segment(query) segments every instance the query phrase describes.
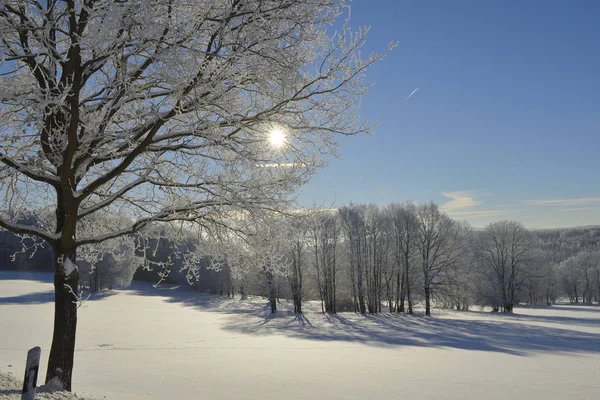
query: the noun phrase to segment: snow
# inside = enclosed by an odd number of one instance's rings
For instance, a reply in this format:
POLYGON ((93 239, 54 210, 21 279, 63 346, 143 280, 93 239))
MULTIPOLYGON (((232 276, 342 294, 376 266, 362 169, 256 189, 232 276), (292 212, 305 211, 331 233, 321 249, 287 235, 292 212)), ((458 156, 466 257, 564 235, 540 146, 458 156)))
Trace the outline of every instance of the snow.
POLYGON ((76 269, 77 271, 77 266, 71 259, 67 257, 65 260, 63 265, 65 270, 65 274, 66 276, 70 276, 76 269))
MULTIPOLYGON (((21 400, 22 379, 21 381, 9 373, 0 372, 0 400, 21 400)), ((86 400, 84 399, 93 400, 88 397, 85 398, 76 396, 76 394, 63 391, 56 391, 47 385, 45 385, 37 388, 35 396, 35 400, 86 400)))
MULTIPOLYGON (((331 318, 320 314, 318 304, 306 304, 305 318, 296 318, 285 304, 276 317, 271 317, 263 300, 255 299, 245 302, 198 294, 186 288, 165 287, 154 289, 151 285, 135 283, 129 290, 119 290, 92 297, 80 308, 73 387, 78 396, 112 399, 191 399, 195 398, 294 399, 334 398, 355 399, 373 398, 454 399, 459 398, 596 399, 600 389, 600 308, 587 306, 521 307, 511 316, 481 312, 434 311, 433 318, 390 315, 362 316, 347 312, 331 318)), ((52 283, 47 277, 37 277, 35 281, 19 279, 10 273, 0 271, 0 325, 3 331, 0 346, 0 369, 20 377, 23 373, 27 349, 37 345, 43 347, 39 383, 44 380, 52 327, 52 283)), ((1 387, 0 396, 11 390, 1 387)))

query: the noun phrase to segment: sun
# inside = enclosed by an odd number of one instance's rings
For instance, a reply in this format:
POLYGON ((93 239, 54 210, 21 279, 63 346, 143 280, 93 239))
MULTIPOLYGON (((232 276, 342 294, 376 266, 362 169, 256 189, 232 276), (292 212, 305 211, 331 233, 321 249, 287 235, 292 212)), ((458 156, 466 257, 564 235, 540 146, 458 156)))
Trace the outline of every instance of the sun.
POLYGON ((268 134, 268 139, 271 146, 272 147, 276 149, 280 149, 281 148, 285 145, 287 138, 285 133, 282 129, 278 128, 273 128, 275 129, 270 130, 268 134))

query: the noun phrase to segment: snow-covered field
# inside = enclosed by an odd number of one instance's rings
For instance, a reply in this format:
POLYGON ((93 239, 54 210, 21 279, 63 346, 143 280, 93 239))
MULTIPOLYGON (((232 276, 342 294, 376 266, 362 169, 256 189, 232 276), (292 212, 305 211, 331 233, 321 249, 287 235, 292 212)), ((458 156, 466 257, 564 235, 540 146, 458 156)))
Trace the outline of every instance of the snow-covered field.
MULTIPOLYGON (((568 306, 518 308, 513 316, 476 312, 437 311, 432 318, 389 315, 367 316, 344 313, 334 317, 323 316, 310 304, 303 320, 284 310, 272 319, 265 305, 258 301, 240 302, 173 288, 154 289, 150 285, 134 284, 133 288, 90 299, 80 310, 73 387, 79 397, 114 400, 121 399, 396 399, 597 399, 600 392, 600 307, 568 306)), ((43 382, 51 336, 53 305, 51 276, 40 274, 24 276, 0 271, 0 370, 22 380, 26 351, 37 344, 42 347, 41 381, 43 382)), ((0 387, 0 398, 18 398, 14 388, 0 387)))

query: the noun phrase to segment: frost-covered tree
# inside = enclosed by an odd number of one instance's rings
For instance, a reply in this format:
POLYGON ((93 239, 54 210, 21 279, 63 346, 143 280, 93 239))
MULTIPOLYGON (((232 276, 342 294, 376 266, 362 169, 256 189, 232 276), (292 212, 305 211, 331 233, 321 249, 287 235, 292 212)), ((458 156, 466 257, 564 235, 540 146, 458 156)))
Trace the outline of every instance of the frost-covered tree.
POLYGON ((469 230, 468 226, 454 221, 445 214, 439 211, 437 204, 432 202, 419 205, 416 212, 418 232, 416 244, 421 263, 423 278, 423 288, 425 299, 425 312, 427 316, 431 316, 431 300, 434 293, 438 288, 449 283, 452 276, 452 271, 456 266, 464 252, 469 230))
POLYGON ((583 278, 581 275, 581 269, 579 264, 576 260, 577 254, 561 262, 558 267, 558 272, 563 289, 571 303, 579 303, 579 298, 583 290, 583 278))
POLYGON ((501 221, 488 224, 478 237, 475 250, 477 261, 482 272, 493 292, 493 296, 505 312, 512 312, 516 299, 515 295, 529 274, 529 264, 531 260, 532 242, 530 234, 521 223, 514 221, 501 221))
POLYGON ((304 275, 306 268, 308 253, 309 227, 305 216, 293 218, 287 231, 281 232, 287 236, 292 243, 291 248, 291 262, 289 271, 287 273, 287 277, 291 292, 292 299, 294 306, 294 313, 298 314, 302 314, 302 305, 304 289, 304 275))
POLYGON ((527 276, 523 284, 521 289, 523 296, 529 305, 545 304, 550 305, 555 301, 556 295, 555 291, 557 280, 557 271, 558 263, 555 252, 547 250, 542 250, 538 248, 534 248, 531 252, 530 259, 527 270, 527 276))
POLYGON ((559 273, 563 282, 564 289, 571 302, 578 303, 580 295, 583 303, 591 303, 594 297, 598 300, 600 289, 600 251, 582 251, 562 262, 559 269, 559 273))
POLYGON ((392 232, 391 234, 393 258, 396 266, 396 292, 395 311, 400 312, 405 312, 405 299, 407 308, 409 314, 413 314, 413 300, 412 296, 413 282, 413 268, 416 262, 413 262, 417 252, 416 243, 418 231, 417 207, 411 203, 402 204, 394 203, 387 207, 391 221, 390 228, 392 232))
POLYGON ((595 283, 596 293, 596 301, 600 304, 600 250, 597 250, 589 252, 589 257, 588 259, 589 265, 593 275, 593 279, 595 283))
POLYGON ((314 265, 316 272, 316 280, 322 312, 333 314, 337 313, 336 306, 338 278, 338 263, 337 259, 340 231, 338 215, 330 212, 323 213, 315 213, 308 218, 308 222, 310 234, 310 245, 314 261, 314 265))
POLYGON ((373 203, 366 206, 364 220, 366 251, 365 266, 367 290, 367 306, 370 313, 376 313, 381 312, 381 307, 384 278, 384 271, 387 271, 390 264, 388 227, 389 220, 379 207, 373 203))
POLYGON ((77 297, 79 274, 76 266, 78 249, 135 233, 156 222, 187 221, 206 227, 223 226, 234 213, 274 207, 324 163, 322 155, 334 153, 336 134, 352 135, 369 129, 355 116, 356 103, 367 87, 362 78, 365 68, 381 56, 362 59, 359 53, 366 30, 351 35, 344 27, 333 37, 329 30, 345 0, 1 0, 0 7, 0 192, 4 204, 0 213, 0 228, 41 239, 53 247, 55 264, 55 308, 54 331, 46 379, 58 381, 70 391, 77 320, 77 297), (46 220, 37 227, 18 223, 23 213, 35 213, 46 220), (92 217, 97 213, 119 217, 118 223, 102 224, 92 217))
POLYGON ((82 248, 78 255, 78 265, 80 282, 92 292, 97 292, 103 289, 112 289, 115 287, 126 287, 131 283, 135 270, 143 264, 144 259, 136 254, 136 249, 135 242, 128 240, 121 240, 120 245, 109 241, 104 242, 92 249, 88 246, 82 248))
POLYGON ((342 228, 345 252, 348 262, 348 266, 352 291, 352 295, 355 312, 359 312, 363 314, 367 312, 366 295, 366 259, 367 255, 366 244, 366 230, 364 217, 366 206, 353 204, 346 205, 338 210, 342 228))
MULTIPOLYGON (((248 254, 247 261, 264 279, 264 293, 268 300, 272 313, 276 312, 281 289, 280 278, 287 278, 289 282, 294 279, 301 280, 301 272, 299 277, 297 270, 301 268, 303 243, 298 243, 297 231, 289 219, 281 216, 270 216, 256 223, 253 231, 248 238, 248 254)), ((297 289, 301 290, 301 281, 296 281, 297 289)), ((292 281, 292 296, 298 295, 298 292, 294 293, 294 285, 292 281)), ((299 305, 295 303, 297 312, 299 305)), ((301 296, 298 301, 301 303, 301 296)))

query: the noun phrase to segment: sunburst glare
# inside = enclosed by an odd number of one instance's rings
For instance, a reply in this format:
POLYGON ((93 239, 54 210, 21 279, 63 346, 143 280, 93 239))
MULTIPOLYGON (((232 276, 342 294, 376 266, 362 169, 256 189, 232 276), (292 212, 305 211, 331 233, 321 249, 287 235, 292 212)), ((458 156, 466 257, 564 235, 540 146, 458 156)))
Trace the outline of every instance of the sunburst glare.
POLYGON ((280 128, 274 128, 269 131, 268 135, 268 139, 270 144, 272 148, 278 149, 282 148, 285 144, 287 140, 287 137, 285 132, 280 128))

